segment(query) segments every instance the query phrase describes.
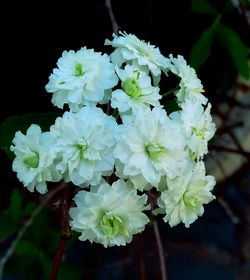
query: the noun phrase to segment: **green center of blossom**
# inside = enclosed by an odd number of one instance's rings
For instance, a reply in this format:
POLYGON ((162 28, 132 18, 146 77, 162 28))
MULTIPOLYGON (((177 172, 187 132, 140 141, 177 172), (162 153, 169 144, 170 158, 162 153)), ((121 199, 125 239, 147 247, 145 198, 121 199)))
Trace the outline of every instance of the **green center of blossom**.
POLYGON ((161 154, 162 155, 166 150, 166 148, 160 145, 156 144, 150 144, 146 146, 146 149, 145 147, 146 152, 150 158, 151 159, 153 160, 157 160, 161 154))
POLYGON ((128 79, 122 82, 122 87, 123 89, 126 93, 128 95, 131 97, 136 98, 140 97, 142 95, 142 91, 140 85, 139 85, 137 80, 132 78, 128 78, 128 79))
POLYGON ((194 127, 192 129, 192 133, 193 133, 197 136, 203 138, 201 139, 205 140, 205 136, 204 135, 206 131, 206 129, 205 128, 200 130, 194 127))
POLYGON ((23 161, 28 167, 33 168, 37 168, 39 164, 39 154, 36 152, 31 152, 31 153, 25 156, 23 160, 23 161))
POLYGON ((88 146, 86 141, 84 140, 86 139, 81 139, 81 141, 80 142, 76 144, 77 149, 78 149, 80 154, 82 155, 87 148, 88 146))
POLYGON ((103 232, 108 238, 112 238, 119 234, 124 235, 128 235, 128 232, 126 228, 125 227, 123 219, 120 216, 116 215, 107 215, 105 213, 101 220, 100 225, 103 232))
POLYGON ((78 77, 83 75, 84 74, 82 66, 82 64, 78 63, 75 65, 75 76, 77 76, 78 77))
POLYGON ((186 192, 185 193, 183 196, 183 200, 186 206, 186 207, 190 208, 194 208, 199 204, 200 200, 199 196, 196 194, 198 193, 186 192))

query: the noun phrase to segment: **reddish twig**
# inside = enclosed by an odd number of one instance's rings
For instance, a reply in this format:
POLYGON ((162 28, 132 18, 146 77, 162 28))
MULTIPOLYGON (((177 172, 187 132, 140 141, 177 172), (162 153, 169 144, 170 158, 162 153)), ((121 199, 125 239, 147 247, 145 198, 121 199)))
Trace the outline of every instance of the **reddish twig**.
POLYGON ((156 217, 153 213, 152 211, 155 209, 156 204, 157 194, 152 193, 152 191, 148 191, 145 193, 147 193, 151 207, 151 212, 153 220, 153 225, 154 233, 156 241, 159 259, 161 275, 161 280, 167 280, 167 275, 166 271, 165 258, 164 250, 157 222, 156 217))
POLYGON ((59 272, 62 260, 65 250, 67 242, 71 237, 71 232, 69 224, 69 216, 68 212, 69 208, 69 190, 70 189, 66 188, 62 196, 61 201, 61 228, 62 232, 61 239, 57 247, 56 253, 54 259, 53 265, 49 279, 50 280, 56 280, 59 272))

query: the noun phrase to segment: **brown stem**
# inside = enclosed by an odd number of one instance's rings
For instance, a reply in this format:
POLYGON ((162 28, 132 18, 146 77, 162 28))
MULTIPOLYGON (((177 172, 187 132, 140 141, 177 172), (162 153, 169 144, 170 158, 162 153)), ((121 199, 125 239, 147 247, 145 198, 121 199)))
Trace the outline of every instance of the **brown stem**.
POLYGON ((49 279, 50 280, 56 280, 59 272, 62 260, 65 250, 67 242, 71 237, 71 232, 69 224, 69 213, 68 215, 69 207, 69 188, 66 188, 63 193, 62 195, 61 202, 61 228, 62 232, 61 239, 57 247, 56 253, 54 259, 53 265, 49 279))
POLYGON ((50 275, 49 280, 56 280, 57 278, 58 273, 60 268, 62 259, 65 249, 67 240, 66 239, 62 237, 58 245, 56 253, 54 260, 53 267, 50 275))
POLYGON ((161 280, 167 280, 166 268, 165 263, 164 251, 162 242, 158 227, 157 220, 154 220, 153 224, 154 232, 156 240, 158 252, 160 265, 161 275, 161 280))
POLYGON ((166 271, 165 258, 164 250, 157 222, 156 217, 152 212, 154 209, 156 205, 156 204, 157 195, 151 192, 153 191, 148 191, 145 193, 147 193, 151 207, 151 213, 153 221, 153 226, 155 238, 156 240, 158 253, 160 266, 161 276, 161 280, 167 280, 167 275, 166 271))

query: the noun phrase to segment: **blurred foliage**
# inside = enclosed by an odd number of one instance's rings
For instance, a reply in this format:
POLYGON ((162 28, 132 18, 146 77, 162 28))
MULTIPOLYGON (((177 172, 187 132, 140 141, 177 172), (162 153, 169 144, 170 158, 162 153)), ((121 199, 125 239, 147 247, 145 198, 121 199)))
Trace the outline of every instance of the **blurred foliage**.
MULTIPOLYGON (((51 224, 52 220, 48 209, 44 208, 35 218, 31 226, 27 230, 22 239, 18 241, 14 254, 6 266, 6 270, 7 274, 18 277, 18 279, 33 280, 35 275, 37 275, 37 279, 48 279, 52 266, 56 247, 60 239, 61 232, 57 229, 54 229, 51 224)), ((15 239, 17 234, 27 221, 34 210, 37 206, 35 202, 31 201, 26 201, 23 197, 22 193, 15 187, 11 193, 9 209, 5 211, 2 208, 0 214, 0 244, 5 244, 9 247, 15 239)), ((79 275, 72 266, 66 263, 63 263, 59 278, 60 280, 73 279, 80 279, 79 275)), ((73 237, 69 244, 68 248, 75 242, 76 237, 73 237)))
MULTIPOLYGON (((222 23, 222 21, 225 15, 235 9, 231 1, 227 1, 224 6, 220 13, 217 8, 208 1, 206 0, 193 0, 191 7, 192 12, 196 13, 200 13, 211 17, 211 26, 204 30, 201 35, 194 44, 191 50, 190 54, 189 63, 197 70, 203 65, 210 56, 212 51, 213 51, 212 44, 214 40, 218 40, 221 46, 221 52, 228 52, 229 55, 234 66, 238 71, 244 78, 248 79, 250 76, 248 65, 248 50, 247 46, 243 43, 237 32, 230 27, 222 23)), ((249 5, 249 1, 248 4, 242 2, 242 5, 249 5)))

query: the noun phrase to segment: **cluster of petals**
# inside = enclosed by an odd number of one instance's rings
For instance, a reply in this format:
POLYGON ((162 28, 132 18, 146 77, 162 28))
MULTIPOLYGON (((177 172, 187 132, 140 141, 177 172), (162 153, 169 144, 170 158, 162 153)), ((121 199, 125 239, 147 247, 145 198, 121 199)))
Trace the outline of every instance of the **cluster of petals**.
POLYGON ((121 32, 110 40, 104 42, 115 49, 109 56, 84 47, 77 51, 64 51, 49 79, 46 89, 52 95, 52 103, 61 109, 68 106, 68 111, 56 119, 49 131, 43 133, 38 125, 31 125, 25 134, 17 131, 11 149, 15 155, 13 169, 22 183, 32 192, 36 189, 40 193, 47 192, 47 182, 55 182, 63 180, 81 188, 74 198, 75 206, 70 209, 71 228, 80 233, 79 239, 103 244, 104 246, 125 245, 132 240, 133 235, 143 231, 150 218, 143 212, 150 209, 147 195, 141 193, 152 188, 159 194, 158 207, 154 212, 165 215, 163 220, 173 226, 182 223, 187 227, 204 213, 204 205, 215 199, 212 193, 215 182, 214 177, 206 175, 203 158, 208 152, 208 142, 214 135, 216 129, 211 116, 211 105, 203 94, 204 89, 193 68, 189 66, 183 56, 163 56, 158 47, 139 39, 135 35, 121 32), (171 71, 179 80, 177 87, 165 93, 161 91, 160 82, 162 75, 168 76, 171 71), (166 95, 173 92, 173 101, 178 109, 169 113, 166 95))

